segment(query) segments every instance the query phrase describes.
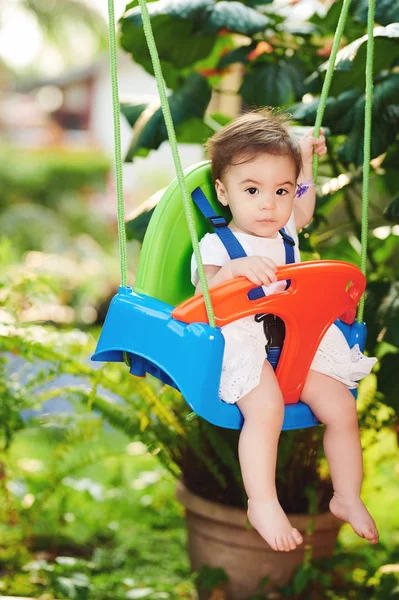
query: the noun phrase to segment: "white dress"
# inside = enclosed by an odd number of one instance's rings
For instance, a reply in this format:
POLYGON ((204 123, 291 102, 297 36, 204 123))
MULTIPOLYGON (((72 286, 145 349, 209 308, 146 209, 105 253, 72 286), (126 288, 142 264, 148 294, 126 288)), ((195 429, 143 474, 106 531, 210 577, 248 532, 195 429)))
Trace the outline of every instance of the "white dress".
MULTIPOLYGON (((262 322, 257 323, 252 315, 230 323, 222 328, 225 344, 219 396, 227 403, 234 403, 252 390, 259 384, 261 371, 266 357, 265 348, 266 341, 262 322)), ((364 356, 357 344, 351 349, 339 328, 333 324, 327 331, 317 350, 310 368, 340 381, 350 388, 357 388, 357 381, 369 374, 377 359, 364 356)), ((264 256, 270 258, 279 266, 285 265, 285 247, 280 233, 273 239, 263 238, 240 232, 233 232, 249 256, 264 256)), ((201 256, 205 265, 222 266, 231 260, 224 246, 216 234, 207 233, 200 242, 201 256)), ((295 240, 295 261, 300 262, 297 236, 293 214, 284 228, 295 240)), ((285 282, 278 282, 263 288, 266 295, 285 290, 285 282)), ((198 283, 197 265, 193 254, 191 262, 191 279, 194 286, 198 283)))

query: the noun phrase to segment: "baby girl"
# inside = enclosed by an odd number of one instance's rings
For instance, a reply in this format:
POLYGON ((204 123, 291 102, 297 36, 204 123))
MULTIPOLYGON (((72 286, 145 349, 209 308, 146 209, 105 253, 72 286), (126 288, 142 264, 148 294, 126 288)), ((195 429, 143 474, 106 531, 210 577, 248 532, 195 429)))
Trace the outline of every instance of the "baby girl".
MULTIPOLYGON (((312 186, 303 195, 303 184, 311 181, 313 151, 320 156, 326 153, 324 133, 317 139, 310 134, 305 135, 299 144, 293 139, 281 117, 257 112, 243 115, 215 134, 208 142, 214 185, 219 202, 230 209, 232 217, 229 227, 245 250, 248 257, 231 260, 217 234, 206 234, 199 244, 209 288, 238 276, 245 276, 256 286, 264 286, 265 294, 285 290, 285 282, 276 282, 275 269, 285 263, 284 241, 280 232, 282 228, 295 242, 295 261, 300 261, 297 232, 311 221, 315 208, 315 190, 312 186)), ((273 369, 266 359, 264 326, 261 319, 246 317, 224 327, 225 348, 219 395, 225 402, 236 403, 243 415, 244 422, 239 441, 239 459, 248 501, 248 520, 274 550, 287 551, 295 549, 303 540, 298 530, 292 527, 277 498, 275 479, 277 448, 284 415, 283 398, 273 369)), ((379 540, 376 525, 360 497, 362 481, 362 455, 355 400, 349 389, 357 387, 357 381, 369 373, 376 360, 363 355, 357 345, 351 350, 337 325, 332 325, 324 337, 315 355, 300 398, 325 426, 324 445, 334 489, 329 509, 336 517, 349 523, 357 534, 375 544, 379 540)), ((192 257, 192 282, 200 293, 196 262, 192 257)))

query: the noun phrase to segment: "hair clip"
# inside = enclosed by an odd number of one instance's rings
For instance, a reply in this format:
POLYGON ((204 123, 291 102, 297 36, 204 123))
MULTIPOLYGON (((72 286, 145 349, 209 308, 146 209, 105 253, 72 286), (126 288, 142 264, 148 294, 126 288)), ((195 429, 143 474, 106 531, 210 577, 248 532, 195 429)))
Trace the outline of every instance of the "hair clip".
POLYGON ((309 188, 314 186, 314 183, 310 183, 314 180, 310 179, 306 182, 298 184, 297 189, 295 193, 295 197, 300 198, 309 190, 309 188))

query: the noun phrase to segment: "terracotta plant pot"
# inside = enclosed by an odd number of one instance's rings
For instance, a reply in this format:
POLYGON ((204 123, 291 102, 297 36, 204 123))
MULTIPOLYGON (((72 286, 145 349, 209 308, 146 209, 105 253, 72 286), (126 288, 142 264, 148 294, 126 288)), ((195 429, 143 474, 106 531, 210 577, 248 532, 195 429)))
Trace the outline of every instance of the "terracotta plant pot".
MULTIPOLYGON (((296 568, 303 562, 305 547, 311 545, 313 558, 331 556, 334 550, 339 530, 342 522, 329 513, 320 514, 313 517, 306 515, 289 515, 290 521, 304 536, 304 543, 292 552, 274 552, 254 529, 248 529, 245 511, 205 500, 190 491, 179 481, 176 494, 177 498, 185 508, 188 533, 188 548, 192 569, 197 570, 203 565, 223 568, 229 578, 224 597, 229 600, 245 599, 256 592, 260 583, 265 577, 269 577, 269 590, 276 585, 284 585, 289 582, 296 568), (313 518, 315 531, 310 535, 305 534, 313 518)), ((200 594, 201 600, 205 600, 208 596, 200 594)))

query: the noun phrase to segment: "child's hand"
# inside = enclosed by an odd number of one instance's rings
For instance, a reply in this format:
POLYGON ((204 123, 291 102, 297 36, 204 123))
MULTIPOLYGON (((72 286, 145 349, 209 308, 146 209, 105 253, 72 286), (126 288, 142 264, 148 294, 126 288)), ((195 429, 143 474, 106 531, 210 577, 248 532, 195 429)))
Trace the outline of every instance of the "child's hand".
POLYGON ((264 257, 256 256, 246 257, 232 260, 229 264, 231 268, 231 273, 233 277, 243 276, 250 280, 253 283, 257 285, 269 285, 277 280, 275 273, 277 267, 273 260, 264 257))
POLYGON ((315 153, 319 156, 323 156, 327 153, 327 149, 325 141, 325 135, 323 129, 320 129, 320 134, 319 138, 314 138, 314 127, 307 133, 306 133, 300 141, 301 152, 303 163, 304 165, 312 163, 313 153, 315 153))

